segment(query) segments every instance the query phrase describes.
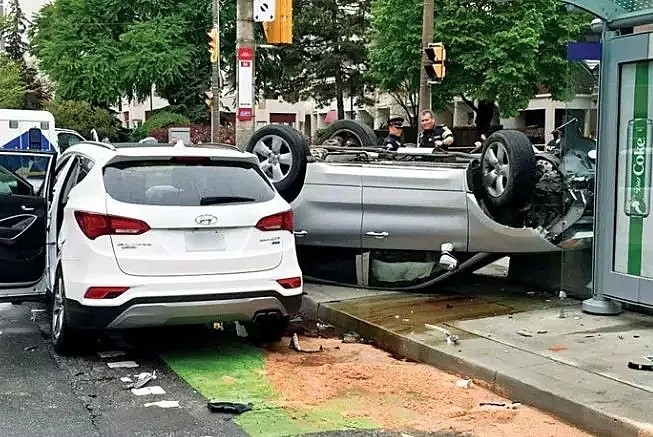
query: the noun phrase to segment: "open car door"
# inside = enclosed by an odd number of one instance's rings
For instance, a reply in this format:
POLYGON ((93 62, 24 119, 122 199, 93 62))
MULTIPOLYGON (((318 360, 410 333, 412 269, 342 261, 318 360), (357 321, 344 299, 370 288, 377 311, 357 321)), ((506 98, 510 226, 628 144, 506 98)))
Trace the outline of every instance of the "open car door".
POLYGON ((56 157, 55 153, 26 150, 0 150, 0 302, 34 300, 40 300, 44 295, 47 287, 46 276, 46 232, 48 207, 56 157))

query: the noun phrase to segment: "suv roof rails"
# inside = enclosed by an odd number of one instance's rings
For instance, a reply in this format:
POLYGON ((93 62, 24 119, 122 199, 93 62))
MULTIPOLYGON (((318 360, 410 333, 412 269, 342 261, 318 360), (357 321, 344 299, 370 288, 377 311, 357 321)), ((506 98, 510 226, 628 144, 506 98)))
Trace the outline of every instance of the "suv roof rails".
POLYGON ((200 144, 189 144, 185 146, 188 147, 205 147, 212 148, 210 147, 228 149, 237 151, 242 152, 237 146, 228 144, 218 143, 202 143, 200 144))
POLYGON ((109 143, 102 142, 96 141, 88 140, 81 143, 83 144, 87 144, 105 148, 112 151, 117 151, 116 147, 109 143))

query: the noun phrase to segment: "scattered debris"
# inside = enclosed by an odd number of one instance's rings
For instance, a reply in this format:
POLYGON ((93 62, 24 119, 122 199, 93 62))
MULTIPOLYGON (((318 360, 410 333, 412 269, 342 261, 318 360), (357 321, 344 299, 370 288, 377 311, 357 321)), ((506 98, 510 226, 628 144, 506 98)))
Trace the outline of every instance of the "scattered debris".
POLYGON ((245 327, 237 321, 235 322, 236 332, 236 333, 238 337, 246 338, 248 335, 248 333, 245 327))
POLYGON ((641 336, 637 335, 633 335, 633 338, 637 339, 638 338, 641 336))
POLYGON ((546 330, 540 329, 542 330, 537 330, 537 334, 547 334, 548 332, 548 330, 546 330))
POLYGON ((0 335, 4 334, 3 333, 0 329, 0 335))
POLYGON ((480 406, 490 406, 505 407, 506 405, 505 403, 495 402, 480 402, 480 406))
POLYGON ((214 322, 213 325, 213 329, 216 330, 224 331, 224 324, 221 322, 214 322))
POLYGON ((629 361, 628 368, 636 370, 653 371, 653 356, 647 356, 640 359, 636 361, 629 361))
POLYGON ((303 322, 303 318, 301 316, 297 316, 289 320, 289 323, 299 323, 303 322))
POLYGON ((165 394, 165 392, 163 388, 159 386, 150 386, 152 387, 135 388, 131 389, 131 391, 134 395, 138 396, 149 395, 160 395, 165 394))
POLYGON ((121 382, 127 383, 131 383, 134 381, 129 377, 122 377, 120 378, 121 382))
POLYGON ((37 345, 31 345, 33 346, 28 346, 24 348, 24 351, 29 352, 35 351, 38 347, 37 345))
POLYGON ((301 347, 297 333, 294 333, 291 339, 291 341, 289 345, 289 348, 294 350, 298 352, 307 353, 312 353, 323 352, 324 350, 323 346, 321 344, 318 350, 305 350, 301 347))
POLYGON ((113 369, 114 368, 135 368, 140 366, 134 361, 121 361, 119 362, 107 362, 108 367, 113 369))
POLYGON ((101 358, 115 358, 120 356, 124 356, 126 354, 124 351, 114 350, 112 351, 103 351, 97 352, 98 356, 101 358))
POLYGON ((566 346, 562 345, 553 345, 548 348, 550 351, 557 352, 563 351, 568 349, 566 346))
MULTIPOLYGON (((127 389, 139 389, 143 387, 153 380, 157 378, 156 371, 150 372, 152 373, 147 372, 143 372, 135 376, 137 381, 125 387, 127 389)), ((132 382, 131 378, 126 378, 130 380, 122 382, 132 382)))
POLYGON ((348 331, 343 334, 343 343, 358 343, 362 342, 362 337, 357 333, 352 331, 348 331))
POLYGON ((154 402, 146 403, 145 402, 144 407, 157 406, 161 408, 180 408, 179 401, 156 401, 158 402, 154 402))
POLYGON ((446 340, 447 344, 458 344, 459 338, 457 335, 453 335, 449 333, 446 333, 446 340))
POLYGON ((579 316, 574 316, 574 320, 581 320, 581 317, 579 316))
POLYGON ((512 313, 511 315, 510 313, 508 316, 509 319, 512 319, 513 317, 512 313))
POLYGON ((623 335, 618 335, 618 337, 620 340, 624 340, 624 339, 623 335))
POLYGON ((523 330, 519 330, 521 331, 517 331, 517 334, 524 337, 531 337, 534 335, 531 332, 523 330))
POLYGON ((473 383, 472 380, 468 379, 462 379, 456 382, 456 386, 459 388, 463 388, 467 389, 472 387, 473 383))
POLYGON ((528 294, 527 295, 531 296, 535 295, 535 292, 534 291, 530 291, 526 293, 528 294))
POLYGON ((210 401, 207 405, 208 409, 212 412, 218 412, 222 413, 235 414, 237 415, 253 409, 253 404, 251 403, 246 404, 229 402, 210 401))

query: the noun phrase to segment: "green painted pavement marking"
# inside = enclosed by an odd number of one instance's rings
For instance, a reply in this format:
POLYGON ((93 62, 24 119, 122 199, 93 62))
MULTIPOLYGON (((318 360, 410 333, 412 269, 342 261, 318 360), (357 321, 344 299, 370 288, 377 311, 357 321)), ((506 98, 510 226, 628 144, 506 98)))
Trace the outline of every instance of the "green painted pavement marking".
MULTIPOLYGON (((643 122, 643 129, 645 137, 648 132, 647 122, 648 114, 648 79, 649 69, 648 62, 638 62, 636 66, 634 93, 634 106, 632 144, 628 144, 630 154, 632 155, 637 148, 635 143, 642 138, 639 133, 642 129, 638 122, 643 122)), ((631 215, 629 221, 628 273, 632 275, 641 275, 642 257, 643 217, 638 215, 631 215)), ((634 185, 638 179, 633 176, 633 164, 627 169, 631 174, 631 185, 626 188, 632 193, 637 189, 634 185)), ((647 187, 639 187, 644 192, 647 187)), ((631 156, 632 161, 634 164, 635 158, 631 156)), ((646 144, 647 148, 651 145, 646 144)))
POLYGON ((255 404, 253 410, 236 416, 235 420, 251 437, 277 437, 323 431, 349 429, 379 429, 379 425, 365 418, 349 418, 341 416, 341 411, 363 408, 356 396, 351 394, 334 399, 318 407, 308 407, 296 409, 283 408, 277 405, 280 397, 265 375, 265 354, 263 350, 247 343, 233 342, 227 345, 208 347, 178 352, 168 352, 160 354, 168 366, 191 386, 208 399, 255 404))

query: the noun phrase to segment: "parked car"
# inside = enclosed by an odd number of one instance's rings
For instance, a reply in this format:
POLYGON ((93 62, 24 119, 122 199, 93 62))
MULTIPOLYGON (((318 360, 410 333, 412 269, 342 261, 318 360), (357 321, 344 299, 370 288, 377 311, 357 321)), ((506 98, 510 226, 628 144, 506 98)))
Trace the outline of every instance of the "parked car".
POLYGON ((121 148, 106 143, 81 142, 58 154, 36 151, 0 151, 0 301, 36 300, 49 297, 52 320, 52 341, 57 351, 64 352, 91 333, 106 329, 237 321, 243 322, 251 335, 261 341, 279 338, 290 314, 299 311, 303 285, 294 242, 292 210, 261 171, 256 157, 229 146, 202 147, 140 146, 121 148), (37 190, 27 177, 37 163, 42 181, 37 190))
POLYGON ((373 130, 362 123, 350 120, 340 120, 329 127, 331 135, 323 144, 311 148, 299 132, 288 126, 270 125, 257 129, 246 149, 258 156, 261 168, 293 208, 300 266, 307 280, 356 286, 395 289, 423 288, 463 271, 475 270, 504 256, 519 253, 541 253, 587 248, 593 238, 593 210, 595 142, 582 137, 576 123, 571 122, 563 126, 565 142, 559 154, 537 151, 522 132, 502 129, 486 138, 479 153, 438 153, 424 148, 404 148, 392 153, 378 148, 373 130))

